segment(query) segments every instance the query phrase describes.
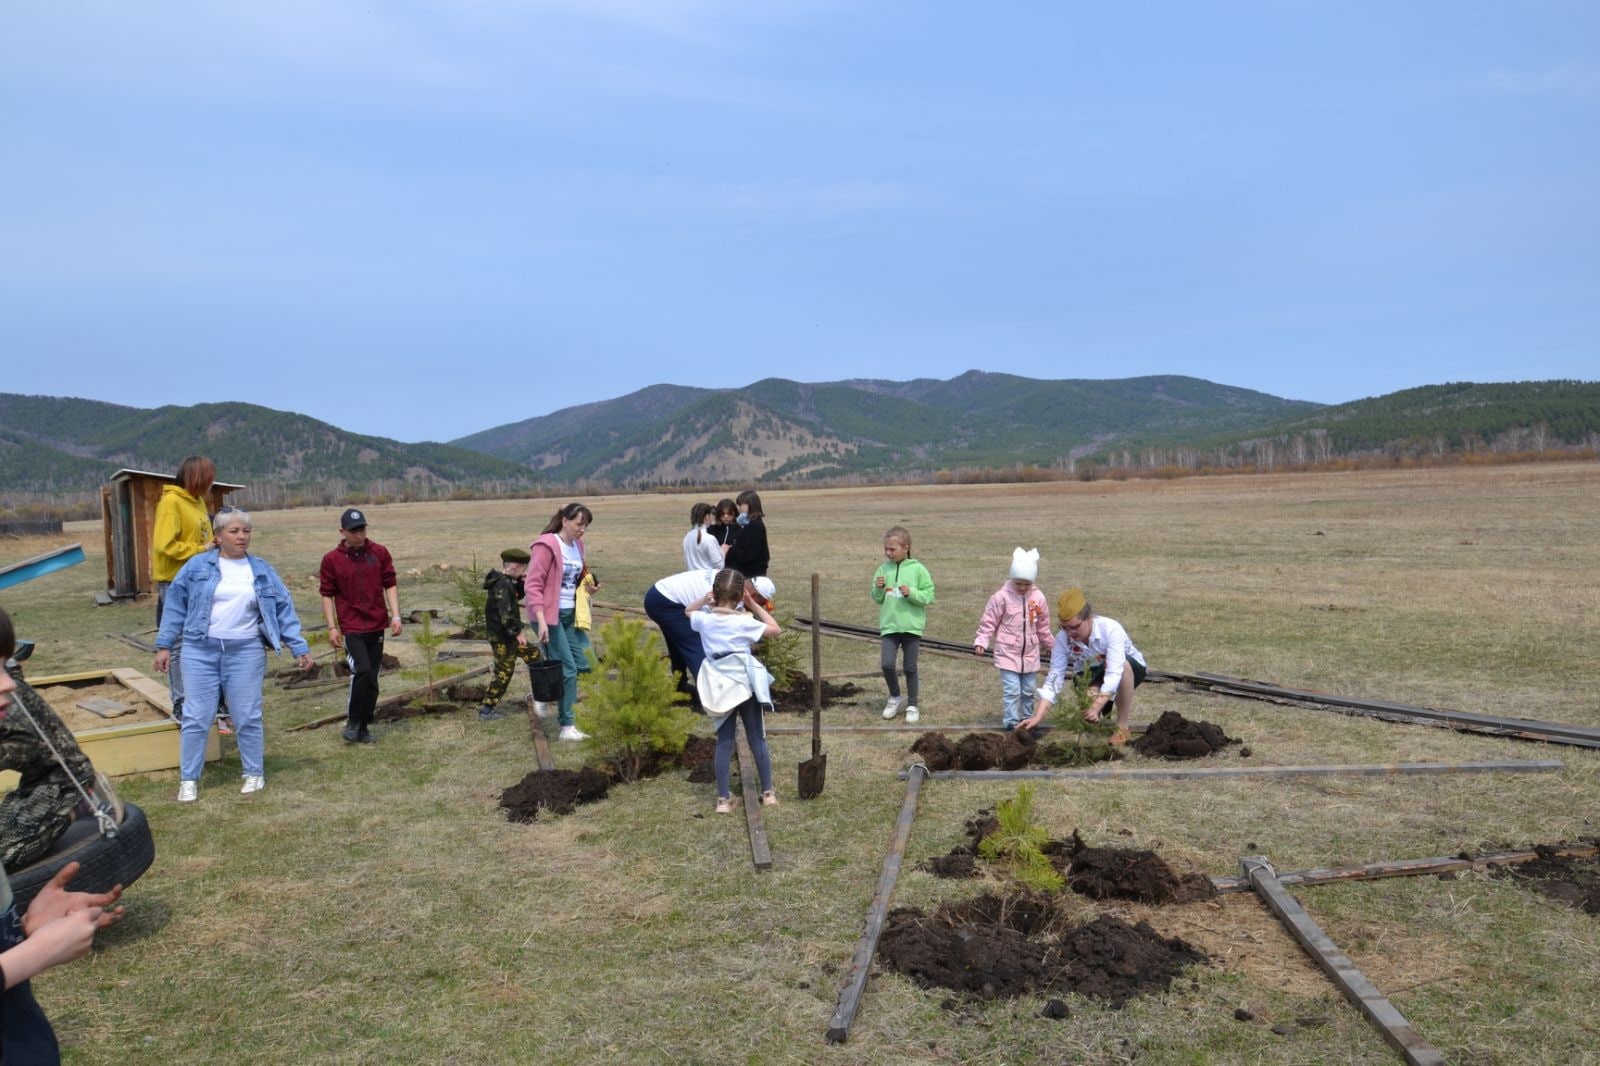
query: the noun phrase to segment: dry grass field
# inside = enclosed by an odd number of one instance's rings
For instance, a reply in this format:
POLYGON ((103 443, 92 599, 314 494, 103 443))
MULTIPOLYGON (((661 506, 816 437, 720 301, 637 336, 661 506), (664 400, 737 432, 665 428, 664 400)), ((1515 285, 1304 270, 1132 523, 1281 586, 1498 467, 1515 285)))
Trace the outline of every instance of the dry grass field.
MULTIPOLYGON (((742 818, 713 815, 711 788, 669 773, 565 817, 509 825, 494 799, 535 765, 526 722, 436 716, 380 728, 377 747, 350 750, 331 728, 290 734, 284 727, 342 709, 340 688, 268 692, 267 791, 241 798, 232 744, 205 775, 199 804, 177 806, 175 773, 126 780, 123 793, 150 813, 159 857, 128 897, 129 920, 101 937, 95 955, 36 982, 72 1062, 1104 1062, 1391 1062, 1395 1057, 1250 895, 1164 908, 1078 903, 1082 911, 1144 918, 1212 955, 1169 992, 1115 1009, 1075 999, 1067 1021, 1040 1019, 1041 1000, 952 1003, 888 971, 873 976, 849 1044, 830 1048, 822 1039, 900 807, 910 736, 827 735, 828 791, 811 804, 794 799, 795 764, 809 756, 809 737, 773 738, 780 806, 768 812, 775 870, 752 870, 742 818)), ((824 616, 872 625, 867 587, 887 525, 906 524, 939 586, 929 635, 968 642, 985 599, 1004 579, 1013 546, 1038 546, 1045 593, 1080 584, 1102 612, 1123 622, 1155 668, 1210 671, 1406 702, 1600 725, 1600 463, 1152 482, 764 493, 781 608, 804 612, 809 573, 822 574, 824 616)), ((1190 783, 1040 784, 1037 811, 1052 834, 1147 848, 1212 875, 1235 874, 1241 855, 1264 852, 1281 869, 1425 856, 1600 833, 1600 754, 1208 696, 1154 683, 1140 690, 1137 721, 1170 709, 1218 723, 1253 749, 1248 765, 1559 757, 1566 769, 1553 774, 1190 783)), ((1307 910, 1452 1063, 1599 1062, 1600 921, 1501 879, 1467 874, 1456 879, 1407 878, 1296 890, 1307 910)), ((448 605, 450 568, 529 541, 559 501, 400 505, 372 510, 372 535, 395 552, 405 609, 448 605)), ((0 593, 24 635, 40 641, 31 673, 151 663, 107 634, 148 629, 152 605, 91 606, 105 576, 98 524, 82 525, 89 564, 0 593)), ((678 570, 691 495, 596 498, 588 548, 606 600, 637 605, 650 581, 678 570)), ((974 893, 979 883, 938 881, 913 865, 958 843, 964 819, 1014 792, 1014 785, 939 781, 925 787, 896 901, 924 906, 974 893)), ((336 509, 258 514, 254 549, 288 577, 304 618, 317 620, 316 561, 336 541, 336 509)), ((925 655, 922 709, 929 724, 999 721, 999 682, 987 662, 925 655)), ((825 675, 873 669, 875 644, 827 640, 825 675)), ((868 679, 856 704, 827 711, 829 724, 876 724, 883 686, 868 679)), ((6 560, 36 553, 43 540, 0 546, 6 560)), ((575 768, 586 753, 563 743, 557 763, 575 768)), ((411 663, 417 651, 404 636, 390 646, 411 663)), ((1232 747, 1214 765, 1245 764, 1232 747)))

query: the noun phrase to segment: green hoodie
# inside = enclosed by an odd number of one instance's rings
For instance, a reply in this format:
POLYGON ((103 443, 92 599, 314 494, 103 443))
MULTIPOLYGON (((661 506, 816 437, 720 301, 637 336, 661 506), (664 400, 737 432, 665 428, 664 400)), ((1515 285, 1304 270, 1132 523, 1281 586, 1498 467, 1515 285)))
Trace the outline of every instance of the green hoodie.
POLYGON ((898 563, 885 560, 874 573, 870 593, 874 601, 880 604, 879 625, 881 634, 903 633, 921 636, 926 622, 926 607, 935 601, 935 587, 929 571, 918 561, 910 557, 898 563), (909 595, 889 595, 889 590, 897 589, 903 585, 909 587, 909 595), (884 578, 885 590, 877 587, 877 577, 884 578))

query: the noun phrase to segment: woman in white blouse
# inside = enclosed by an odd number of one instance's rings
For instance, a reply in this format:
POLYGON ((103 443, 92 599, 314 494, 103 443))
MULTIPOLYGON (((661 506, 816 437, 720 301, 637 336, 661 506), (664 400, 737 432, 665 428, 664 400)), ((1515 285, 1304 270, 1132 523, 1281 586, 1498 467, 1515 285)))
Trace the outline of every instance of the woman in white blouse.
POLYGON ((710 528, 715 517, 713 506, 705 501, 693 505, 691 512, 691 526, 683 541, 683 551, 686 570, 720 570, 723 566, 723 554, 720 541, 710 528))

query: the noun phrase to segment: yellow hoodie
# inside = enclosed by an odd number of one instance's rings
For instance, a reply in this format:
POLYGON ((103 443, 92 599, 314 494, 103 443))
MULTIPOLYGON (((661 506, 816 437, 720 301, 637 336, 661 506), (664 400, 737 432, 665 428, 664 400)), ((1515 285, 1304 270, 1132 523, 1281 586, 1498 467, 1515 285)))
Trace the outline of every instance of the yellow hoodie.
POLYGON ((178 484, 167 484, 164 488, 156 509, 152 539, 152 581, 171 582, 187 560, 209 548, 212 538, 212 527, 204 504, 178 484))

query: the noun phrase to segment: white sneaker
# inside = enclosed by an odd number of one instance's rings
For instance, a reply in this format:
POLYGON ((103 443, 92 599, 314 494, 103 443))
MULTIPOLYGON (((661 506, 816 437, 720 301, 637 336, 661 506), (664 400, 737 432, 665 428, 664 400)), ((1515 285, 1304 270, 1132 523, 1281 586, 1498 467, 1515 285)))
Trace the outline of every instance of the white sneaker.
POLYGON ((177 799, 178 802, 193 802, 197 800, 198 796, 198 785, 197 781, 191 780, 182 780, 180 783, 177 799))
POLYGON ((882 716, 885 719, 893 719, 898 712, 902 702, 903 697, 890 697, 883 709, 882 716))
POLYGON ((907 707, 904 718, 905 722, 909 724, 916 723, 920 720, 920 714, 919 710, 914 704, 907 707))
POLYGON ((258 775, 245 775, 243 781, 243 786, 241 789, 241 794, 248 794, 262 790, 265 786, 264 780, 264 776, 258 775))
POLYGON ((558 735, 558 739, 564 741, 581 741, 589 739, 589 734, 583 732, 574 725, 562 727, 558 735))
POLYGON ((532 707, 535 717, 542 720, 548 717, 550 713, 549 705, 542 701, 532 700, 532 707))

